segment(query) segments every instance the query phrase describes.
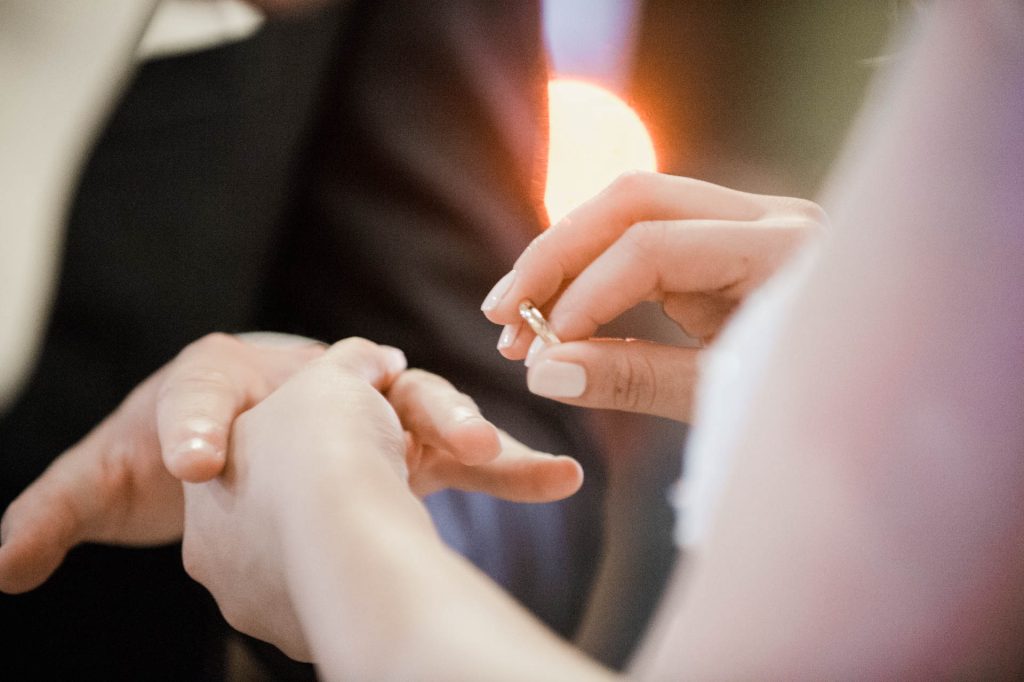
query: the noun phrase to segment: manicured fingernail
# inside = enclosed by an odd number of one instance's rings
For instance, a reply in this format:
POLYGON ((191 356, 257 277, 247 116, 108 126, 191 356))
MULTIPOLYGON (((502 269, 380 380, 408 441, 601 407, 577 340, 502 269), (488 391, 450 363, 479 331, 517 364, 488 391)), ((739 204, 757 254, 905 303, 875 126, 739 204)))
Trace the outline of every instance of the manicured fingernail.
POLYGON ((524 363, 527 368, 532 366, 537 356, 546 346, 545 342, 539 337, 535 337, 528 350, 524 363))
POLYGON ((516 276, 516 272, 512 270, 502 277, 494 286, 485 298, 481 306, 482 311, 487 312, 496 308, 500 303, 502 299, 508 292, 511 288, 516 276))
POLYGON ((518 323, 505 326, 500 336, 497 347, 500 350, 510 347, 514 343, 517 338, 523 322, 518 323))
POLYGON ((534 394, 546 397, 559 398, 577 398, 585 392, 587 379, 584 367, 577 364, 552 360, 544 360, 531 369, 527 378, 528 388, 534 394))

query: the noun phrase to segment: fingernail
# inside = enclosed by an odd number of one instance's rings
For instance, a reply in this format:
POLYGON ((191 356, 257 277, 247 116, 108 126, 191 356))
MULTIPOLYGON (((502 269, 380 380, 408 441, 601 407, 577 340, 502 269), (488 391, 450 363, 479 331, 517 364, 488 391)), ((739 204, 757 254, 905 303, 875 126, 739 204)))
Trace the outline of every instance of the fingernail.
POLYGON ((381 346, 385 353, 385 363, 390 374, 398 374, 404 371, 408 366, 406 357, 403 351, 397 348, 388 346, 381 346))
POLYGON ((586 389, 586 373, 584 367, 577 364, 552 360, 546 360, 531 369, 527 378, 528 388, 534 394, 546 397, 557 398, 576 398, 582 395, 586 389))
POLYGON ((500 350, 510 347, 515 341, 518 336, 520 330, 523 322, 518 323, 505 326, 500 336, 497 347, 500 350))
POLYGON ((207 417, 194 417, 185 421, 182 425, 186 431, 197 436, 206 436, 222 430, 221 424, 207 417))
POLYGON ((481 306, 482 311, 487 312, 496 308, 512 286, 516 276, 516 272, 512 270, 502 277, 494 286, 485 298, 481 306))
POLYGON ((216 456, 220 453, 214 445, 204 438, 198 437, 192 437, 187 440, 178 447, 172 454, 172 459, 179 459, 197 454, 203 455, 216 456))
POLYGON ((528 368, 532 366, 537 356, 546 346, 545 342, 539 337, 535 337, 529 348, 524 364, 528 368))
POLYGON ((481 414, 467 407, 460 406, 453 409, 453 417, 456 422, 461 423, 477 420, 482 420, 481 414))

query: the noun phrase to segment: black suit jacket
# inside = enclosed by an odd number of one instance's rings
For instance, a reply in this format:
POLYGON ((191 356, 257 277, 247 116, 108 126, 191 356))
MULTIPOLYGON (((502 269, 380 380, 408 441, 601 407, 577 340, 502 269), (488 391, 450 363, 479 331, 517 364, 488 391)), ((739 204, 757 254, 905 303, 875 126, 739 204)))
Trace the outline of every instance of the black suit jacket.
MULTIPOLYGON (((426 3, 400 0, 335 6, 301 18, 272 21, 251 40, 144 64, 122 100, 85 169, 70 218, 59 290, 41 358, 28 389, 0 423, 0 501, 6 505, 57 456, 109 413, 133 387, 188 343, 209 332, 272 328, 331 340, 354 334, 401 346, 414 364, 442 373, 475 398, 497 423, 536 447, 575 454, 589 467, 587 489, 568 502, 518 510, 457 496, 433 502, 443 513, 466 518, 488 504, 492 523, 458 529, 448 538, 505 583, 560 632, 572 632, 592 573, 600 535, 601 472, 596 444, 571 410, 528 395, 520 366, 503 361, 492 348, 498 331, 483 320, 478 302, 537 230, 545 78, 537 3, 469 2, 426 3), (517 545, 497 541, 502 534, 517 538, 517 545)), ((5 671, 31 678, 73 678, 92 673, 106 679, 216 679, 222 675, 222 623, 209 596, 182 572, 177 546, 152 550, 86 547, 74 550, 49 584, 29 595, 0 598, 5 671)))

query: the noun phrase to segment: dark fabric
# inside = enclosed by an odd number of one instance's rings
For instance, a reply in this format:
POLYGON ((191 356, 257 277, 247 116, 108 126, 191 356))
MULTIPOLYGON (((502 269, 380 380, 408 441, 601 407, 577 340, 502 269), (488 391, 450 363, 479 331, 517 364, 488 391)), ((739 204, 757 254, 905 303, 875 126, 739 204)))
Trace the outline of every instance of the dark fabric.
POLYGON ((637 33, 630 96, 654 133, 662 169, 753 192, 814 197, 840 148, 875 68, 869 64, 886 52, 885 44, 895 19, 915 3, 884 3, 868 0, 834 3, 802 0, 782 3, 752 3, 746 0, 645 0, 637 33))
MULTIPOLYGON (((6 506, 53 458, 109 413, 133 386, 205 332, 264 328, 302 333, 328 340, 356 334, 403 347, 413 364, 440 372, 474 397, 497 423, 537 447, 575 454, 588 465, 586 491, 562 504, 522 508, 449 493, 429 501, 445 536, 565 635, 574 629, 599 551, 602 474, 595 446, 573 410, 528 395, 520 366, 503 361, 493 349, 498 331, 479 314, 479 301, 537 230, 544 75, 540 38, 537 2, 367 2, 343 10, 335 7, 305 18, 270 23, 251 41, 146 64, 133 83, 86 167, 71 217, 58 295, 40 362, 28 389, 0 424, 0 501, 6 506)), ((222 676, 222 623, 210 598, 184 575, 176 547, 153 550, 86 547, 75 550, 51 582, 31 595, 0 598, 0 627, 4 633, 4 678, 217 679, 222 676)))
MULTIPOLYGON (((504 361, 495 349, 498 331, 478 310, 484 295, 537 233, 547 123, 542 116, 547 82, 537 3, 392 1, 359 3, 348 24, 339 76, 314 143, 315 175, 293 221, 305 227, 289 231, 272 282, 277 299, 266 327, 294 329, 316 337, 360 335, 404 348, 411 364, 440 373, 473 397, 495 423, 535 447, 576 454, 588 468, 587 490, 560 505, 530 506, 495 502, 494 529, 504 528, 508 535, 480 530, 460 547, 562 634, 573 632, 590 578, 600 532, 599 491, 603 478, 597 448, 573 409, 528 394, 523 365, 504 361)), ((469 518, 476 502, 432 500, 434 512, 453 518, 469 518), (463 510, 461 514, 440 506, 450 503, 463 510)), ((464 538, 463 525, 453 523, 451 533, 448 539, 464 538)))
MULTIPOLYGON (((213 330, 253 329, 264 276, 329 60, 335 50, 339 21, 334 13, 296 21, 273 23, 252 40, 191 55, 154 61, 140 70, 89 161, 68 223, 66 249, 57 298, 41 357, 28 389, 0 423, 0 502, 5 506, 54 458, 108 414, 133 387, 191 341, 213 330)), ((0 629, 3 633, 1 677, 11 679, 193 680, 222 678, 222 622, 211 598, 182 572, 178 547, 150 550, 86 547, 75 550, 50 582, 33 593, 16 597, 0 596, 0 629)))

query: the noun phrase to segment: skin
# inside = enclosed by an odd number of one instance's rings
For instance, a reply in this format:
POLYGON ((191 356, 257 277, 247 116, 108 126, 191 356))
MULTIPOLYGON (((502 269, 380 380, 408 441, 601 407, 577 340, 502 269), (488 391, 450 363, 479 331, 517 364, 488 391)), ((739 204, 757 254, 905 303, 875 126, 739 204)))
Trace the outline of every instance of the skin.
POLYGON ((603 675, 598 668, 543 627, 471 565, 441 544, 426 512, 405 481, 405 446, 400 422, 393 408, 370 384, 375 350, 366 344, 344 342, 308 366, 234 424, 228 471, 215 481, 186 487, 186 521, 183 548, 186 570, 211 590, 233 627, 273 642, 294 658, 312 658, 327 671, 351 679, 462 679, 483 662, 501 657, 489 679, 550 679, 546 654, 538 660, 492 644, 496 641, 544 651, 561 661, 563 674, 603 675), (471 655, 453 671, 430 651, 444 652, 449 634, 433 621, 440 608, 456 621, 471 655))
MULTIPOLYGON (((208 481, 223 472, 233 421, 262 401, 304 365, 324 354, 325 345, 297 337, 261 334, 236 337, 215 333, 185 348, 179 356, 136 388, 113 414, 59 458, 7 508, 0 523, 0 591, 15 593, 31 590, 52 575, 70 549, 83 542, 135 545, 165 544, 180 539, 183 531, 183 481, 208 481)), ((344 347, 356 346, 376 362, 367 365, 365 376, 376 392, 386 390, 405 426, 401 434, 405 450, 407 484, 421 495, 448 487, 485 492, 503 498, 526 502, 559 500, 575 492, 582 483, 582 472, 576 460, 537 452, 509 437, 482 418, 473 401, 440 378, 419 370, 406 370, 404 355, 395 348, 381 347, 361 339, 349 339, 344 347)))
MULTIPOLYGON (((865 126, 834 203, 835 234, 827 239, 781 325, 775 355, 761 379, 709 537, 681 570, 631 673, 642 679, 790 679, 1017 678, 1023 672, 1020 615, 1024 609, 1024 459, 1022 305, 1018 274, 1024 266, 1019 230, 1024 208, 1020 98, 1005 97, 1022 86, 1019 31, 1024 15, 1008 3, 979 18, 973 5, 936 5, 920 44, 904 57, 903 73, 865 126), (1015 79, 1010 90, 1004 79, 977 77, 1006 69, 1015 79)), ((255 439, 232 452, 248 470, 251 489, 197 488, 196 506, 188 509, 198 529, 227 525, 206 542, 233 537, 229 552, 196 551, 191 570, 231 607, 230 592, 215 585, 266 563, 280 580, 325 679, 604 679, 610 677, 556 638, 437 541, 428 519, 396 470, 399 432, 380 401, 361 401, 358 423, 344 422, 347 432, 364 431, 344 444, 328 430, 346 415, 316 397, 353 378, 319 360, 250 413, 255 439), (284 460, 274 454, 304 438, 303 457, 284 460), (362 484, 338 495, 342 483, 357 478, 362 484), (238 515, 228 500, 251 506, 238 515), (287 443, 272 441, 285 428, 287 443)), ((543 302, 557 331, 569 338, 586 333, 610 306, 599 296, 580 298, 589 316, 565 304, 567 273, 582 273, 616 243, 622 222, 596 236, 605 245, 588 251, 584 234, 577 264, 544 255, 553 237, 534 244, 535 259, 555 266, 510 293, 543 302)), ((777 259, 764 264, 729 258, 705 289, 675 285, 654 290, 707 294, 726 308, 777 259)), ((626 272, 642 283, 652 268, 656 283, 673 282, 687 256, 661 238, 665 258, 646 249, 626 251, 626 272)), ((714 336, 724 312, 698 306, 692 314, 671 312, 699 336, 714 336)), ((619 198, 633 216, 660 204, 642 185, 619 198)), ((241 609, 236 624, 251 627, 274 614, 241 609)), ((740 202, 736 221, 757 220, 755 206, 740 202)), ((497 323, 514 323, 512 311, 495 306, 497 323)), ((662 219, 699 220, 692 212, 662 219)))
POLYGON ((83 541, 133 545, 152 545, 172 542, 181 535, 183 500, 180 483, 171 472, 194 481, 215 476, 222 468, 230 418, 263 398, 302 365, 322 353, 323 348, 310 342, 291 348, 263 348, 226 335, 208 336, 184 349, 178 357, 138 386, 108 418, 53 462, 48 469, 7 508, 0 523, 0 590, 12 594, 37 587, 59 566, 68 550, 83 541), (207 445, 197 448, 186 448, 198 438, 207 445))
MULTIPOLYGON (((359 372, 368 362, 357 357, 367 349, 336 347, 234 423, 229 469, 216 481, 186 488, 186 524, 183 548, 187 571, 214 594, 233 627, 273 643, 293 657, 314 661, 339 678, 403 678, 433 670, 436 677, 475 679, 486 668, 489 679, 591 679, 611 676, 546 630, 438 540, 423 509, 409 493, 423 490, 402 480, 400 429, 386 403, 359 372), (460 615, 457 631, 480 646, 457 664, 435 652, 444 652, 449 634, 436 628, 432 615, 442 604, 453 605, 460 615), (535 649, 527 658, 499 644, 504 638, 535 649), (281 457, 296 441, 303 443, 302 457, 281 457), (357 617, 365 608, 381 616, 379 625, 357 617), (397 659, 388 652, 397 640, 409 655, 397 659), (344 643, 328 633, 347 632, 344 643), (344 396, 324 397, 340 388, 344 396)), ((786 255, 816 229, 823 214, 810 202, 745 194, 685 179, 649 174, 624 179, 545 234, 516 263, 525 275, 516 285, 546 287, 561 294, 549 318, 556 324, 558 306, 575 291, 550 275, 564 265, 562 250, 579 254, 572 241, 595 236, 590 220, 609 224, 606 234, 589 246, 595 260, 572 275, 578 284, 587 270, 607 295, 601 276, 608 254, 626 248, 621 257, 638 272, 650 264, 620 243, 648 233, 607 222, 607 215, 637 215, 657 198, 667 202, 663 212, 712 208, 723 216, 738 199, 750 204, 740 215, 749 222, 726 226, 727 239, 720 239, 705 222, 675 221, 667 226, 684 233, 659 266, 676 270, 671 260, 688 258, 694 243, 706 244, 701 256, 730 268, 729 285, 705 265, 706 279, 688 283, 691 291, 704 282, 731 310, 786 259, 786 255), (688 193, 685 203, 670 197, 682 188, 706 191, 712 199, 688 193), (750 261, 750 271, 738 275, 733 261, 750 261)), ((581 356, 612 372, 623 341, 567 343, 547 353, 577 346, 581 356)), ((659 414, 685 414, 693 382, 674 394, 677 403, 670 405, 664 391, 659 414)), ((396 409, 408 399, 400 377, 385 394, 396 409)), ((436 444, 445 440, 434 429, 421 427, 416 430, 436 444)), ((538 290, 512 288, 509 301, 521 290, 537 301, 547 301, 538 290)), ((692 356, 692 349, 658 348, 654 352, 692 356)), ((652 289, 639 287, 632 294, 637 302, 651 295, 652 289)), ((437 377, 419 384, 417 393, 444 382, 437 377)), ((598 314, 584 335, 603 322, 598 314)), ((678 285, 663 295, 673 298, 683 285, 678 285)), ((419 404, 435 403, 424 394, 419 404)), ((570 339, 568 326, 557 330, 570 339)))
POLYGON ((626 410, 689 421, 699 349, 622 339, 591 339, 596 330, 642 301, 656 301, 684 333, 704 344, 710 343, 743 300, 777 270, 799 245, 821 230, 827 219, 819 206, 806 200, 750 194, 692 179, 645 172, 628 173, 535 239, 514 265, 510 289, 493 291, 484 307, 489 321, 505 325, 504 338, 514 335, 514 342, 499 349, 508 359, 524 359, 536 336, 519 318, 518 303, 528 298, 544 311, 553 330, 564 343, 551 347, 531 346, 528 383, 533 389, 537 373, 545 371, 544 361, 570 362, 586 369, 586 390, 577 397, 548 396, 569 404, 626 410))
MULTIPOLYGON (((1004 97, 1024 85, 1019 36, 1024 17, 1013 5, 990 5, 1003 12, 996 32, 965 5, 936 5, 923 40, 907 57, 896 103, 879 109, 844 176, 833 217, 837 223, 780 330, 779 351, 764 377, 709 539, 680 574, 633 673, 654 679, 1014 678, 1022 674, 1020 613, 1024 610, 1024 459, 1022 306, 1018 274, 1024 266, 1019 230, 1024 208, 1020 98, 1004 97), (1005 66, 1015 81, 981 77, 1005 66)), ((265 636, 295 655, 314 657, 326 679, 605 679, 612 677, 552 635, 438 540, 425 511, 409 487, 403 423, 373 383, 384 357, 350 343, 308 364, 235 422, 222 477, 187 487, 185 557, 189 573, 209 587, 235 627, 265 636), (269 597, 254 603, 245 581, 269 597)), ((674 262, 635 248, 632 267, 638 281, 653 264, 661 283, 676 275, 674 262)), ((747 262, 704 292, 724 304, 756 268, 747 262)), ((548 302, 570 270, 562 265, 541 279, 551 290, 524 288, 518 293, 548 302)), ((697 309, 693 332, 711 339, 722 311, 697 309)), ((549 310, 553 324, 585 329, 589 322, 560 322, 556 303, 549 310)), ((622 200, 647 208, 657 203, 639 192, 622 200)))

